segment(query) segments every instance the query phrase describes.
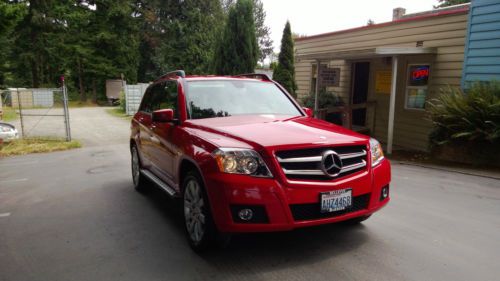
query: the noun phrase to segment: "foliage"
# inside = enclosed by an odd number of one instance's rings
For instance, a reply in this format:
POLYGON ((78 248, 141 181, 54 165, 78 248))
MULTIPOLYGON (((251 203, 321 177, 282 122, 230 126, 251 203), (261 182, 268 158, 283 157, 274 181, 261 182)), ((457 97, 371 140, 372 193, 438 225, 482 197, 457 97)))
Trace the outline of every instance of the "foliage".
POLYGON ((282 38, 281 43, 281 48, 280 53, 278 59, 278 64, 273 74, 273 79, 280 83, 285 89, 295 97, 296 97, 296 93, 297 87, 295 79, 294 58, 294 41, 293 41, 290 23, 287 21, 284 29, 282 38))
MULTIPOLYGON (((255 25, 255 29, 259 51, 259 56, 258 61, 263 64, 264 60, 268 57, 273 54, 273 42, 270 36, 270 28, 265 25, 266 13, 263 4, 261 0, 253 0, 253 12, 255 25)), ((235 4, 235 0, 222 0, 222 5, 225 12, 229 14, 230 7, 235 4)))
POLYGON ((0 144, 0 157, 10 156, 17 155, 23 155, 33 153, 41 153, 57 151, 66 150, 82 147, 80 141, 74 140, 68 142, 64 140, 60 139, 34 138, 25 138, 23 139, 15 140, 6 143, 0 144))
POLYGON ((230 7, 223 34, 221 39, 218 44, 215 55, 214 62, 214 68, 216 73, 222 75, 230 75, 253 72, 257 64, 258 56, 258 48, 254 24, 253 5, 251 0, 238 0, 236 4, 230 7))
POLYGON ((60 87, 60 75, 65 75, 67 86, 70 90, 70 96, 77 94, 79 100, 84 101, 90 96, 95 103, 98 99, 105 99, 105 80, 119 78, 123 74, 128 83, 149 82, 165 72, 174 69, 183 69, 192 74, 206 74, 212 70, 216 44, 219 39, 226 18, 220 0, 185 0, 181 1, 161 0, 0 0, 0 87, 60 87))
MULTIPOLYGON (((332 107, 340 106, 344 105, 342 98, 338 95, 332 92, 322 91, 321 90, 318 94, 318 109, 322 109, 332 107)), ((304 99, 303 98, 302 104, 306 107, 313 109, 315 106, 315 93, 311 93, 311 94, 304 99)))
POLYGON ((474 84, 464 93, 459 89, 449 87, 441 90, 441 95, 437 98, 429 101, 428 111, 434 126, 433 130, 430 136, 431 142, 438 145, 448 143, 452 143, 475 142, 480 143, 485 142, 500 145, 500 83, 494 81, 485 83, 477 82, 474 84))
POLYGON ((3 106, 2 111, 3 109, 3 113, 2 120, 0 121, 4 121, 6 122, 15 120, 18 118, 17 113, 15 109, 11 107, 3 106))
POLYGON ((455 5, 461 4, 468 3, 471 1, 469 0, 438 0, 439 4, 436 6, 433 7, 436 8, 440 8, 455 5))

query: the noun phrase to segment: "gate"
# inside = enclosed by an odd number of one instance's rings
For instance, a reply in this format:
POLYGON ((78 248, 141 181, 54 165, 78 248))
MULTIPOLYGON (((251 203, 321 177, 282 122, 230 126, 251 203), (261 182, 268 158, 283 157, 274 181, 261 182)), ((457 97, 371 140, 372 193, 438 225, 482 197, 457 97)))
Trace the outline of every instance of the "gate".
POLYGON ((4 110, 15 111, 17 117, 13 120, 5 120, 18 128, 23 138, 29 137, 46 138, 64 138, 69 142, 71 138, 70 121, 69 117, 67 88, 63 87, 61 88, 38 88, 34 89, 24 88, 11 88, 7 90, 0 91, 3 102, 4 110))

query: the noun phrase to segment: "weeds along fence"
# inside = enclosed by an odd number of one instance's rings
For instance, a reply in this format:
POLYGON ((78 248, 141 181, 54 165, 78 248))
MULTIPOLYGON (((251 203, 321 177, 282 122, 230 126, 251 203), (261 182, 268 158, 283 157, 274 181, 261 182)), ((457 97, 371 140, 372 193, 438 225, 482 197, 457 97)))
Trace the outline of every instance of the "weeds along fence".
POLYGON ((15 126, 18 130, 23 138, 31 137, 36 138, 63 138, 70 142, 71 138, 70 120, 68 108, 68 96, 66 87, 60 88, 12 88, 0 91, 3 106, 4 120, 7 112, 15 112, 6 120, 1 122, 7 122, 15 126))

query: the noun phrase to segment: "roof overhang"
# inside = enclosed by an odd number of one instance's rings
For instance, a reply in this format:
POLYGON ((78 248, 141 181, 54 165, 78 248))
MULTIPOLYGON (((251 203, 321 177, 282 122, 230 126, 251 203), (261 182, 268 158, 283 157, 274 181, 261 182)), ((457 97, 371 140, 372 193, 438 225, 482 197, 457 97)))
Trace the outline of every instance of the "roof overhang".
POLYGON ((436 48, 410 47, 376 47, 378 48, 361 49, 344 51, 328 52, 317 53, 307 54, 298 54, 296 59, 313 60, 333 60, 340 59, 344 60, 353 59, 367 59, 377 57, 382 57, 404 55, 411 55, 434 54, 438 53, 436 48))

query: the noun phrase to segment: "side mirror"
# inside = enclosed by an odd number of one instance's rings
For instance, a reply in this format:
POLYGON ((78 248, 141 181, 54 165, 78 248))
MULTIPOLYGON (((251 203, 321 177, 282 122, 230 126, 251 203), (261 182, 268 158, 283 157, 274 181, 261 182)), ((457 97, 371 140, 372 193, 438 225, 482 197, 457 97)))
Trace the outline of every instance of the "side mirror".
POLYGON ((174 111, 171 109, 162 109, 160 110, 154 111, 152 114, 152 121, 155 122, 160 123, 164 123, 173 122, 174 120, 174 111))
POLYGON ((303 107, 303 109, 308 117, 312 117, 314 116, 314 112, 311 108, 303 107))

